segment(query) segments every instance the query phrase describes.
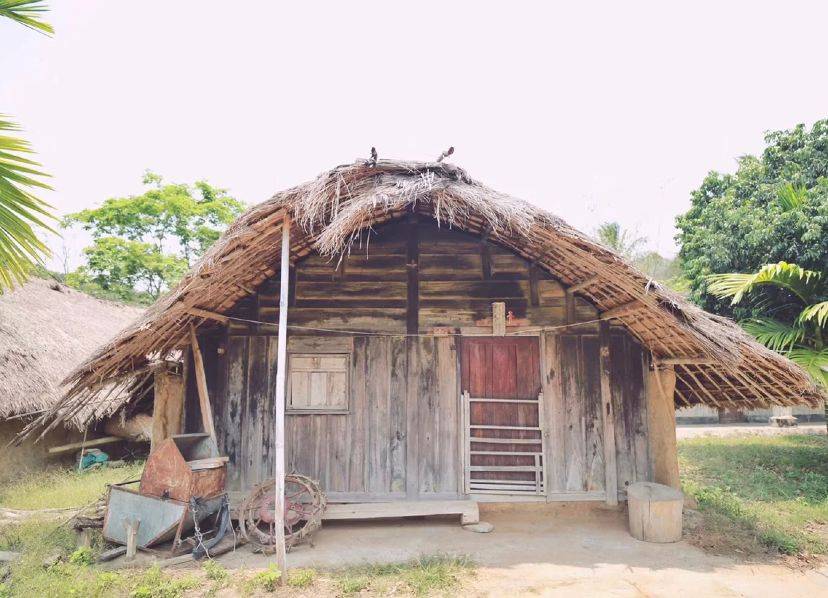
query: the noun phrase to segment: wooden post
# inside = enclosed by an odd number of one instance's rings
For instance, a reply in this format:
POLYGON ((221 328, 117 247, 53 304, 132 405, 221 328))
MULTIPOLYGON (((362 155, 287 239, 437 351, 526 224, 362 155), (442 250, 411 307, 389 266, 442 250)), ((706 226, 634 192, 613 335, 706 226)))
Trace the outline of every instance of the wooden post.
POLYGON ((493 329, 492 332, 494 336, 505 336, 506 332, 506 321, 505 302, 492 302, 492 325, 493 329))
POLYGON ((285 456, 285 421, 288 311, 290 279, 290 217, 286 214, 283 219, 282 228, 279 315, 275 408, 274 426, 274 475, 275 481, 274 514, 275 556, 277 565, 281 573, 280 584, 284 584, 287 576, 286 555, 284 537, 285 456))
POLYGON ((195 327, 191 321, 190 326, 190 338, 194 363, 194 367, 203 427, 205 432, 215 441, 216 437, 211 407, 209 399, 206 377, 203 360, 195 330, 195 327))
POLYGON ((610 379, 611 358, 610 347, 610 326, 608 321, 601 321, 599 325, 600 357, 600 365, 601 411, 603 427, 603 451, 605 471, 605 479, 606 501, 608 505, 614 506, 618 504, 618 492, 615 431, 615 417, 612 402, 610 379))
POLYGON ((680 484, 677 449, 675 411, 674 395, 676 380, 674 367, 657 365, 652 369, 646 368, 645 389, 647 406, 648 442, 651 468, 653 481, 680 490, 680 484))
POLYGON ((418 219, 416 214, 410 214, 406 229, 407 238, 406 253, 407 281, 406 326, 407 334, 419 334, 419 258, 418 219))
POLYGON ((126 560, 130 561, 135 558, 137 551, 137 536, 140 524, 140 520, 134 518, 125 522, 126 530, 126 560))
POLYGON ((184 411, 184 394, 185 388, 183 376, 172 372, 166 369, 160 369, 154 373, 154 395, 151 444, 151 453, 159 443, 173 435, 181 434, 184 411))

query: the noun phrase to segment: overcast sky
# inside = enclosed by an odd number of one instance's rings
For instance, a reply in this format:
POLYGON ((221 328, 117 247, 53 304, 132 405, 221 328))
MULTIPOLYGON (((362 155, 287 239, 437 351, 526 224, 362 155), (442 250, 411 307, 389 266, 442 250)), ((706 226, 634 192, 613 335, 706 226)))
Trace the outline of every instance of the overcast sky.
MULTIPOLYGON (((55 0, 49 17, 57 32, 51 39, 9 22, 0 22, 0 111, 20 121, 57 189, 44 197, 62 214, 101 203, 107 197, 140 192, 142 171, 149 168, 178 183, 205 178, 251 205, 335 165, 368 156, 371 145, 385 158, 434 159, 451 144, 457 148, 452 160, 482 182, 550 210, 588 233, 604 220, 616 220, 648 237, 652 248, 669 255, 675 253, 673 218, 689 207, 689 195, 709 170, 734 171, 736 156, 762 151, 764 132, 828 116, 825 31, 828 4, 789 2, 653 2, 414 2, 267 2, 55 0)), ((78 253, 80 240, 70 238, 69 251, 78 253)))

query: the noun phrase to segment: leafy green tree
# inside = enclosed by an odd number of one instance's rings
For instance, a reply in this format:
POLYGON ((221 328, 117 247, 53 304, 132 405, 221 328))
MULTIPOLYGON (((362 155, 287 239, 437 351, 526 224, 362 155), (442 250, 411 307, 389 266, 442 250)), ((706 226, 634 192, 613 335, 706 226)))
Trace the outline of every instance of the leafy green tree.
POLYGON ((730 299, 733 305, 752 300, 754 313, 763 313, 740 322, 744 328, 760 342, 773 350, 783 353, 807 370, 814 380, 828 390, 828 296, 828 280, 825 272, 807 270, 795 264, 781 262, 766 265, 754 273, 733 273, 712 275, 708 277, 708 291, 717 297, 730 299), (769 296, 765 293, 769 290, 774 292, 769 296))
MULTIPOLYGON (((795 263, 805 270, 823 271, 828 260, 828 120, 820 120, 809 130, 802 124, 791 130, 772 132, 765 136, 767 146, 760 157, 748 156, 740 158, 736 174, 709 173, 699 188, 692 193, 692 204, 689 211, 677 219, 680 262, 690 285, 692 299, 708 310, 742 319, 764 312, 752 303, 728 302, 708 290, 709 276, 716 273, 755 272, 765 265, 781 262, 795 263)), ((767 289, 765 300, 775 302, 779 290, 767 289)))
POLYGON ((98 294, 130 301, 150 301, 177 282, 188 268, 220 235, 222 230, 244 211, 244 204, 228 195, 226 191, 199 180, 194 186, 183 184, 165 184, 160 176, 147 171, 142 182, 150 188, 140 195, 107 199, 100 207, 81 211, 67 216, 64 220, 64 227, 79 226, 93 234, 93 245, 84 249, 86 265, 67 276, 67 284, 98 294))
MULTIPOLYGON (((26 141, 11 133, 19 130, 18 126, 0 113, 0 292, 24 281, 33 267, 42 263, 43 257, 49 253, 47 246, 38 238, 35 227, 51 230, 44 222, 50 215, 50 206, 32 194, 33 189, 51 189, 41 179, 45 174, 38 169, 40 165, 26 156, 33 153, 31 147, 26 141)), ((0 18, 6 18, 46 34, 54 33, 51 25, 42 21, 39 16, 47 9, 42 0, 0 0, 0 18)))

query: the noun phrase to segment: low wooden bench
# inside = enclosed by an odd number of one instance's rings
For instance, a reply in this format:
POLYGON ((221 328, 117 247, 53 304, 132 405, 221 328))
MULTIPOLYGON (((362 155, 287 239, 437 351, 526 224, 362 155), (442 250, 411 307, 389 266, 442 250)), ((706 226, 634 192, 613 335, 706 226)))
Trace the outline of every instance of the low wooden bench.
POLYGON ((359 503, 348 503, 328 504, 322 519, 326 521, 337 520, 360 520, 444 515, 459 515, 461 525, 466 525, 479 523, 479 509, 476 501, 466 500, 450 500, 446 501, 410 501, 359 503))

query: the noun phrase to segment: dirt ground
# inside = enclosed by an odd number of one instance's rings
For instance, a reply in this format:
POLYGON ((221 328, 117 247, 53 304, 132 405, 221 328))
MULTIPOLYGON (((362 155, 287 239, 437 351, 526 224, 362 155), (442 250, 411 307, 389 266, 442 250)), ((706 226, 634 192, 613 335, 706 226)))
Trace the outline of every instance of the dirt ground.
POLYGON ((722 437, 758 435, 763 436, 772 436, 792 434, 803 434, 826 435, 826 426, 824 422, 815 422, 813 423, 802 423, 795 427, 783 427, 771 426, 765 423, 715 424, 699 424, 677 425, 677 440, 707 436, 722 437))
MULTIPOLYGON (((738 562, 733 559, 709 555, 685 542, 661 545, 639 542, 628 535, 625 512, 595 506, 561 505, 525 505, 508 510, 482 506, 482 519, 495 525, 493 533, 481 534, 463 530, 456 521, 443 519, 395 520, 372 522, 328 524, 317 534, 315 546, 301 545, 288 555, 288 567, 312 567, 327 569, 364 563, 400 562, 425 554, 441 553, 470 556, 479 566, 477 573, 465 583, 460 594, 468 596, 577 596, 590 595, 623 596, 784 596, 788 598, 798 596, 828 596, 828 566, 800 571, 780 564, 738 562)), ((220 562, 227 568, 264 568, 270 561, 245 547, 220 558, 220 562)))

